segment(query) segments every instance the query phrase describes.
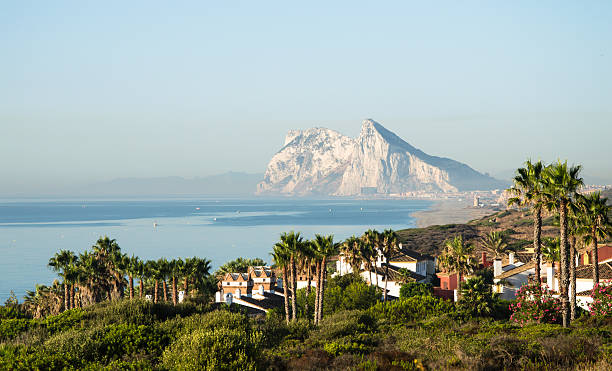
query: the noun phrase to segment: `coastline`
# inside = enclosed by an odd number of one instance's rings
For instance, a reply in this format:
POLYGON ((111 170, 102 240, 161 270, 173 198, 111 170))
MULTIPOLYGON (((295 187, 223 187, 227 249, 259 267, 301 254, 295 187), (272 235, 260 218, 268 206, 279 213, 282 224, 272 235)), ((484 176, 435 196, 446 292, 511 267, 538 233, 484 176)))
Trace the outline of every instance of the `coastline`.
POLYGON ((424 228, 432 225, 455 224, 465 223, 471 220, 481 218, 495 212, 495 210, 488 208, 476 208, 472 206, 471 200, 464 200, 460 201, 455 199, 449 199, 447 200, 439 200, 435 201, 429 210, 415 212, 410 215, 416 219, 417 228, 424 228))

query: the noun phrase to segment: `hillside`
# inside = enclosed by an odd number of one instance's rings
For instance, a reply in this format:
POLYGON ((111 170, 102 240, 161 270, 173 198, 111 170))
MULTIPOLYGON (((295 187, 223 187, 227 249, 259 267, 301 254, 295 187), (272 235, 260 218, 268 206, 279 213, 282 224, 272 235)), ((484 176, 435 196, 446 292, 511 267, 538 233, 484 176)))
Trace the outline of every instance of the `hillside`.
MULTIPOLYGON (((411 228, 397 231, 400 241, 404 247, 423 253, 434 255, 440 254, 444 246, 444 241, 451 239, 458 235, 462 235, 465 241, 476 244, 478 251, 480 246, 479 237, 492 230, 498 230, 507 231, 510 238, 509 243, 513 249, 518 250, 531 243, 533 231, 531 214, 527 211, 508 210, 498 212, 491 215, 462 224, 436 225, 424 228, 411 228)), ((559 228, 554 225, 558 223, 551 215, 544 215, 542 237, 555 237, 559 228)))

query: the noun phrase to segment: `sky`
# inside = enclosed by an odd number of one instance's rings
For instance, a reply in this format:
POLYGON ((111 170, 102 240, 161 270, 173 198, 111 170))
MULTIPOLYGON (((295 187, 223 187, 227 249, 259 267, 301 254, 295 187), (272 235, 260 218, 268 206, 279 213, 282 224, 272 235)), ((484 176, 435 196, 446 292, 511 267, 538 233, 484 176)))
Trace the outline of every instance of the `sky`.
POLYGON ((563 1, 308 1, 180 1, 64 1, 42 2, 24 0, 0 4, 0 194, 38 193, 122 177, 203 176, 233 171, 263 173, 271 156, 281 148, 287 130, 323 126, 357 137, 363 119, 372 118, 428 154, 453 158, 483 172, 501 176, 512 172, 528 158, 550 161, 565 159, 584 166, 584 174, 612 182, 612 22, 612 1, 567 2, 563 1))

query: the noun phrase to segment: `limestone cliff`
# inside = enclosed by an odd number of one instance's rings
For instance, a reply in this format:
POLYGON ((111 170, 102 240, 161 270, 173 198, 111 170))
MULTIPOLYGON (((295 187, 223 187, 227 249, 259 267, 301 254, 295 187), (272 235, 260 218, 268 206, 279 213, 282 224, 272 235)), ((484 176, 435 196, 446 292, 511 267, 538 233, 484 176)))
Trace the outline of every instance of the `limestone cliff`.
POLYGON ((415 148, 376 122, 368 119, 363 122, 361 132, 358 138, 352 139, 335 131, 323 128, 315 128, 302 131, 292 130, 287 134, 284 147, 272 158, 265 172, 264 179, 258 186, 257 193, 262 194, 274 193, 292 195, 326 195, 349 196, 359 195, 366 189, 382 194, 412 192, 410 191, 451 192, 500 188, 504 186, 502 182, 480 173, 466 165, 450 159, 431 156, 415 148))

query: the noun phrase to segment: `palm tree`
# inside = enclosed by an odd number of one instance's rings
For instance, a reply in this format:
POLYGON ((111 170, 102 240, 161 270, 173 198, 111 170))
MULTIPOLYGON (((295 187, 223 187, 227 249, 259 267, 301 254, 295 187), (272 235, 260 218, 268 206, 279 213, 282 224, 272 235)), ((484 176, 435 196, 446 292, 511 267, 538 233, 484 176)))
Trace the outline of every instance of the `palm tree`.
POLYGON ((396 255, 399 250, 398 235, 392 230, 387 228, 382 234, 382 245, 381 252, 385 260, 385 283, 383 301, 387 301, 387 285, 388 281, 389 261, 392 257, 396 255))
POLYGON ((540 259, 541 251, 542 213, 544 202, 544 194, 543 190, 544 180, 544 167, 541 161, 533 163, 529 160, 525 162, 526 168, 519 168, 513 180, 513 186, 508 190, 513 196, 508 201, 509 206, 515 204, 521 206, 525 206, 530 205, 532 210, 534 224, 533 237, 535 268, 535 273, 539 288, 542 284, 541 275, 540 259))
POLYGON ((303 243, 303 239, 300 233, 296 233, 293 231, 281 234, 280 241, 281 239, 280 245, 286 250, 289 255, 289 265, 291 273, 291 293, 292 315, 292 320, 295 321, 297 316, 297 303, 296 299, 297 285, 296 258, 300 250, 303 243))
POLYGON ((360 268, 363 261, 361 254, 360 255, 362 247, 363 241, 353 235, 344 241, 341 248, 345 259, 347 263, 351 266, 352 272, 355 274, 359 274, 360 268))
POLYGON ((277 243, 273 248, 273 253, 271 253, 275 266, 283 270, 283 290, 285 310, 286 319, 286 323, 289 324, 290 316, 289 310, 288 285, 288 273, 289 255, 285 247, 282 243, 277 243))
POLYGON ((135 263, 134 261, 135 266, 135 270, 134 274, 138 277, 139 281, 139 298, 142 299, 144 294, 144 285, 145 279, 149 278, 149 273, 146 266, 145 262, 137 258, 136 259, 135 263))
POLYGON ((568 229, 570 253, 570 294, 570 320, 574 320, 576 317, 576 312, 577 308, 576 304, 576 270, 577 238, 579 235, 580 226, 581 222, 580 211, 577 205, 573 205, 568 216, 568 229))
POLYGON ((309 320, 309 299, 311 292, 311 288, 312 264, 315 258, 315 252, 311 241, 306 241, 301 244, 298 256, 299 256, 300 266, 300 271, 305 271, 307 278, 306 294, 305 307, 304 312, 309 320))
MULTIPOLYGON (((372 262, 370 265, 374 268, 376 268, 376 264, 378 257, 382 240, 381 235, 377 230, 368 229, 364 234, 362 238, 364 242, 373 253, 371 256, 372 262)), ((377 270, 375 269, 376 282, 376 286, 379 287, 379 282, 377 270)))
POLYGON ((171 271, 171 267, 169 262, 168 260, 164 258, 160 258, 157 262, 158 267, 159 271, 159 276, 162 281, 163 293, 163 298, 164 302, 168 302, 167 287, 167 281, 170 276, 171 271))
POLYGON ((325 236, 315 235, 315 248, 317 254, 320 259, 318 270, 317 287, 317 291, 315 307, 316 309, 315 324, 318 324, 322 318, 324 304, 325 284, 327 277, 327 271, 326 266, 328 258, 337 254, 338 252, 338 244, 333 243, 333 235, 325 236))
MULTIPOLYGON (((365 235, 359 239, 360 243, 358 244, 359 254, 363 263, 365 269, 367 269, 369 274, 369 284, 372 285, 372 269, 376 267, 376 263, 377 251, 374 245, 370 243, 367 243, 368 238, 364 238, 365 235)), ((375 273, 377 278, 379 276, 375 273)))
MULTIPOLYGON (((560 261, 560 238, 552 238, 548 237, 543 239, 542 254, 544 260, 552 265, 554 270, 555 263, 560 261)), ((552 284, 553 276, 547 280, 549 285, 552 289, 552 284)))
POLYGON ((131 301, 134 297, 134 276, 138 274, 140 261, 138 257, 132 255, 131 259, 125 256, 125 260, 124 264, 125 266, 125 270, 128 276, 129 292, 129 297, 131 301))
POLYGON ((207 259, 202 258, 194 257, 191 262, 192 266, 191 275, 191 279, 198 294, 202 294, 203 290, 206 286, 210 275, 211 265, 211 261, 207 259))
POLYGON ((577 192, 583 185, 583 180, 578 176, 581 170, 581 166, 574 166, 568 167, 567 160, 563 163, 559 162, 546 168, 544 172, 544 194, 548 202, 549 209, 558 211, 560 216, 560 257, 561 289, 560 296, 562 301, 563 311, 563 326, 568 327, 570 320, 568 290, 569 284, 569 257, 568 236, 567 215, 569 206, 577 196, 577 192))
POLYGON ((71 265, 75 263, 77 259, 76 255, 72 251, 66 250, 61 250, 57 253, 49 260, 48 265, 53 271, 58 272, 60 277, 63 279, 64 289, 64 310, 70 309, 70 304, 69 283, 67 275, 67 271, 69 270, 71 265))
POLYGON ((160 269, 158 261, 150 260, 146 262, 145 269, 154 280, 154 292, 153 296, 154 298, 153 302, 157 304, 158 298, 159 284, 159 280, 163 278, 163 275, 160 269))
POLYGON ((459 297, 461 294, 462 277, 467 274, 473 271, 476 263, 471 255, 474 249, 473 245, 465 243, 462 236, 458 235, 452 240, 447 240, 445 243, 445 251, 440 262, 451 271, 454 271, 458 273, 458 288, 457 290, 459 297))
POLYGON ((491 252, 496 260, 502 257, 508 249, 508 245, 506 241, 506 233, 499 231, 491 231, 480 239, 482 245, 485 250, 491 252))
POLYGON ((581 224, 578 229, 578 233, 584 235, 584 242, 592 246, 593 278, 594 285, 599 282, 598 241, 604 239, 610 235, 612 226, 609 216, 612 209, 608 204, 608 198, 602 197, 599 191, 585 196, 580 195, 577 200, 577 205, 580 212, 581 220, 581 224))
POLYGON ((178 297, 177 296, 177 277, 180 279, 183 269, 184 263, 182 259, 178 258, 179 259, 173 259, 170 263, 172 279, 172 302, 176 307, 178 297))

